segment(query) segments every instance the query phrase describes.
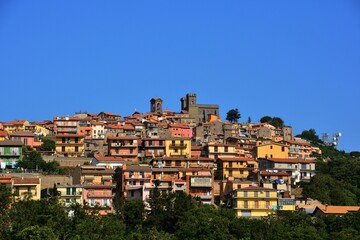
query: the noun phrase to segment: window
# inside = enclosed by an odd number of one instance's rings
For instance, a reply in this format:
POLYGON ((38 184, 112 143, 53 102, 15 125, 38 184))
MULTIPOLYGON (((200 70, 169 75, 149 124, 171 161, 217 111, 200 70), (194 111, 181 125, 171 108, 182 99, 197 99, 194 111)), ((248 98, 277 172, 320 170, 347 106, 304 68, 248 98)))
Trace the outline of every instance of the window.
POLYGON ((152 146, 152 140, 149 140, 149 141, 148 145, 151 146, 152 146))
POLYGON ((139 173, 140 178, 144 178, 144 173, 145 172, 141 171, 139 173))
POLYGON ((229 162, 228 167, 231 168, 232 168, 232 162, 229 162))
POLYGON ((76 195, 76 187, 73 187, 72 190, 72 195, 76 195))
POLYGON ((79 140, 76 136, 75 138, 75 143, 78 143, 79 141, 79 140))
POLYGON ((90 206, 95 206, 96 202, 95 203, 95 199, 91 199, 90 202, 90 206))
POLYGON ((144 181, 140 181, 140 184, 141 186, 144 185, 144 181))
POLYGON ((244 208, 248 208, 248 201, 246 199, 244 202, 244 208))
POLYGON ((159 146, 163 146, 163 140, 160 140, 159 142, 159 146))
POLYGON ((271 144, 270 149, 273 149, 273 146, 271 144))
POLYGON ((229 170, 229 177, 232 177, 232 170, 229 170))
POLYGON ((66 188, 66 195, 70 195, 70 188, 68 188, 70 187, 66 188))
POLYGON ((134 197, 134 191, 130 191, 131 195, 131 197, 134 197))
POLYGON ((248 197, 248 191, 244 191, 244 197, 248 197))
POLYGON ((26 138, 24 138, 24 145, 27 145, 28 143, 28 139, 26 138))
POLYGON ((214 152, 218 152, 218 146, 215 146, 214 148, 214 152))
POLYGON ((258 191, 254 191, 254 197, 258 197, 258 191))
POLYGON ((266 197, 269 198, 270 196, 270 192, 268 191, 266 191, 266 197))
POLYGON ((282 152, 286 151, 285 150, 285 147, 284 146, 281 148, 282 152))
POLYGON ((134 177, 134 172, 132 171, 130 171, 129 174, 130 177, 134 177))
POLYGON ((68 198, 66 198, 66 203, 70 203, 70 199, 68 198))
POLYGON ((255 202, 255 208, 259 208, 259 201, 257 199, 255 202))

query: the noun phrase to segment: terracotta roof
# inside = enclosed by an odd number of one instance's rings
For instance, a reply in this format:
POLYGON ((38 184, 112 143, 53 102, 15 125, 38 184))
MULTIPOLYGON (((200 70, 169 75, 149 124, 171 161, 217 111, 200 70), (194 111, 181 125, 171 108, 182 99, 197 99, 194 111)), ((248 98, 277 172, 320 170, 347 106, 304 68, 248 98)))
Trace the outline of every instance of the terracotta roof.
POLYGON ((151 172, 151 167, 149 166, 132 165, 131 165, 127 166, 126 165, 126 170, 124 171, 146 171, 151 172))
POLYGON ((273 176, 289 176, 291 175, 286 172, 281 171, 275 172, 264 171, 260 171, 260 175, 273 176))
POLYGON ((267 159, 268 161, 280 163, 312 163, 316 162, 316 161, 312 159, 307 159, 309 160, 305 159, 291 158, 271 158, 267 159))
POLYGON ((40 184, 40 179, 38 178, 14 178, 14 184, 40 184))
POLYGON ((169 168, 165 167, 159 168, 153 167, 152 170, 152 172, 178 172, 180 171, 176 168, 169 168))
POLYGON ((256 186, 248 186, 250 187, 240 188, 242 189, 237 189, 238 191, 241 190, 252 190, 267 191, 278 191, 274 189, 260 187, 256 186))
POLYGON ((223 161, 254 161, 254 160, 253 158, 239 157, 228 158, 220 157, 222 158, 218 158, 218 160, 223 161))
POLYGON ((56 137, 85 137, 85 135, 81 134, 57 134, 56 137))
POLYGON ((13 120, 15 121, 11 121, 4 123, 2 124, 4 125, 22 125, 28 120, 13 120))
POLYGON ((118 162, 121 161, 121 162, 125 160, 121 157, 115 156, 105 156, 95 155, 94 158, 99 161, 114 161, 118 162))
POLYGON ((23 143, 20 141, 15 141, 9 140, 5 139, 7 140, 0 141, 0 146, 23 146, 23 143))
POLYGON ((307 142, 303 142, 290 140, 284 140, 284 142, 295 144, 300 145, 309 145, 310 147, 311 143, 307 142))
POLYGON ((205 157, 190 157, 192 158, 188 158, 187 160, 192 161, 214 161, 214 159, 205 157))
POLYGON ((97 115, 100 115, 102 113, 106 115, 113 116, 121 116, 119 114, 115 114, 110 112, 102 112, 97 115))
POLYGON ((57 118, 59 117, 54 117, 54 119, 52 120, 57 121, 79 121, 79 118, 75 117, 70 117, 72 116, 68 117, 70 116, 62 117, 59 116, 60 119, 57 118))
POLYGON ((317 208, 326 214, 345 214, 349 212, 355 212, 360 210, 360 206, 327 206, 321 205, 323 206, 317 206, 317 208))
POLYGON ((92 120, 91 125, 103 125, 106 123, 97 121, 93 121, 92 120))
POLYGON ((110 136, 106 138, 108 139, 106 140, 141 140, 137 137, 133 136, 117 136, 119 137, 114 136, 110 136))
POLYGON ((6 137, 7 135, 7 131, 1 131, 0 129, 0 137, 6 137))
POLYGON ((12 133, 11 132, 10 136, 18 136, 31 137, 35 137, 35 134, 31 132, 27 131, 17 131, 12 133))

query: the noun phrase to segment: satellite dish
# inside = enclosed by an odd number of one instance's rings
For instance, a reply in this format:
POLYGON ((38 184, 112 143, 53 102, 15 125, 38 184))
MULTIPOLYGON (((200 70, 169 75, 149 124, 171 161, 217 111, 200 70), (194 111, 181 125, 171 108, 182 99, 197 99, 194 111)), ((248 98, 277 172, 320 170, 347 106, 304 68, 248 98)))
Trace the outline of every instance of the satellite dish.
POLYGON ((339 138, 342 134, 340 131, 338 134, 339 138))

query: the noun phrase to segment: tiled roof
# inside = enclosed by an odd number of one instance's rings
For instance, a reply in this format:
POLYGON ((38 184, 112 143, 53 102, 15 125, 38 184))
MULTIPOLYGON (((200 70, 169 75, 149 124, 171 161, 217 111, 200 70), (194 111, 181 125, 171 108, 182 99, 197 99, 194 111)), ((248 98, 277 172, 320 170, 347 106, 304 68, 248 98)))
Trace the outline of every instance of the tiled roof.
POLYGON ((290 158, 270 158, 266 160, 268 160, 268 161, 280 163, 313 163, 316 161, 312 159, 306 159, 290 158))
POLYGON ((20 141, 4 140, 5 141, 0 141, 0 146, 23 146, 23 143, 20 141))
POLYGON ((14 178, 14 184, 40 184, 40 179, 38 178, 14 178))
POLYGON ((187 160, 192 161, 214 161, 214 159, 205 157, 190 157, 192 158, 188 158, 187 160))
POLYGON ((260 187, 256 186, 248 186, 250 187, 240 188, 242 189, 237 189, 238 191, 241 190, 252 190, 267 191, 278 191, 274 189, 260 187))
POLYGON ((6 137, 7 135, 7 131, 1 131, 0 129, 0 137, 6 137))
POLYGON ((349 212, 355 212, 360 210, 360 206, 329 206, 324 205, 320 206, 317 206, 317 208, 326 214, 345 214, 349 212))
POLYGON ((254 159, 252 158, 241 157, 237 157, 227 158, 222 157, 217 159, 220 161, 254 161, 254 159))
POLYGON ((18 136, 31 137, 35 137, 35 134, 31 132, 27 131, 17 131, 12 133, 11 132, 10 136, 18 136))
POLYGON ((291 175, 286 172, 281 171, 275 172, 264 171, 260 171, 260 175, 273 176, 289 176, 291 175))
POLYGON ((15 121, 10 121, 2 124, 6 126, 7 125, 22 125, 28 120, 13 120, 15 121))
POLYGON ((113 116, 121 116, 119 114, 115 114, 110 112, 102 112, 98 114, 100 115, 102 113, 106 115, 113 116))
POLYGON ((106 140, 139 140, 139 138, 134 136, 117 136, 119 137, 114 136, 110 136, 106 138, 108 139, 106 140))
POLYGON ((85 135, 81 134, 57 134, 56 137, 85 137, 85 135))
POLYGON ((120 161, 121 162, 125 160, 121 157, 115 156, 105 156, 95 155, 94 158, 99 161, 113 161, 118 162, 120 161))

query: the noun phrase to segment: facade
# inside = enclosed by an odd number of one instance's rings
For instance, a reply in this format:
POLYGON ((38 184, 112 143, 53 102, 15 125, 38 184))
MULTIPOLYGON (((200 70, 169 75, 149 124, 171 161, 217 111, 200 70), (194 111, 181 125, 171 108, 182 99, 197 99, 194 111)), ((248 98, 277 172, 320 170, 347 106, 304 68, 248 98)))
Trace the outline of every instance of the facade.
POLYGON ((7 131, 10 134, 16 131, 25 131, 25 127, 30 124, 29 121, 25 120, 14 120, 16 121, 12 121, 4 123, 3 124, 3 130, 7 131))
POLYGON ((133 161, 137 162, 138 161, 138 157, 140 141, 137 137, 124 136, 122 137, 109 137, 107 138, 108 150, 108 155, 111 156, 118 156, 123 158, 124 160, 129 161, 133 161))
POLYGON ((123 194, 124 197, 128 199, 139 199, 145 201, 149 195, 149 191, 145 191, 145 185, 151 184, 151 168, 148 166, 138 166, 140 165, 129 166, 123 165, 122 169, 122 173, 121 190, 123 194))
POLYGON ((155 138, 144 138, 146 139, 142 139, 142 150, 144 153, 144 157, 147 159, 151 159, 159 157, 163 157, 165 154, 166 148, 165 143, 165 139, 155 138))
POLYGON ((277 190, 253 186, 248 187, 242 188, 236 190, 234 205, 234 209, 238 217, 263 217, 275 213, 276 210, 278 210, 278 201, 277 190))
POLYGON ((259 170, 265 170, 269 169, 277 171, 282 171, 286 172, 290 175, 293 180, 294 185, 295 184, 301 181, 309 181, 315 174, 315 160, 311 159, 307 159, 285 158, 271 158, 267 159, 261 158, 257 160, 259 160, 259 170))
POLYGON ((217 169, 221 179, 226 179, 230 178, 235 179, 247 179, 251 173, 255 170, 257 170, 258 166, 257 162, 252 158, 248 158, 234 157, 232 158, 218 158, 217 162, 218 164, 217 169))
POLYGON ((259 158, 288 158, 289 154, 289 147, 285 145, 276 143, 270 143, 266 144, 263 144, 258 146, 253 150, 254 152, 254 157, 259 158))
POLYGON ((118 167, 122 167, 124 165, 125 161, 122 157, 114 156, 105 156, 97 155, 97 153, 91 161, 91 165, 99 166, 108 168, 115 169, 118 167))
POLYGON ((102 122, 93 121, 91 122, 92 130, 92 139, 97 139, 95 140, 104 139, 105 137, 105 130, 104 123, 102 122))
POLYGON ((85 203, 92 207, 99 206, 99 214, 107 214, 112 212, 113 208, 112 202, 113 196, 113 192, 115 188, 113 181, 114 170, 103 167, 93 166, 80 166, 76 167, 73 173, 73 185, 82 185, 83 189, 82 196, 85 203))
POLYGON ((85 155, 85 136, 80 134, 57 134, 55 143, 56 145, 56 154, 65 156, 66 157, 84 157, 85 155))
POLYGON ((6 131, 0 130, 0 141, 2 141, 8 138, 8 133, 6 131))
POLYGON ((28 146, 35 149, 43 144, 41 141, 37 141, 37 140, 34 133, 25 131, 17 131, 10 134, 10 140, 16 141, 20 141, 26 146, 28 146))
POLYGON ((22 200, 28 198, 30 198, 34 200, 40 200, 41 192, 41 179, 36 177, 34 178, 24 177, 20 177, 22 178, 13 178, 13 184, 12 186, 16 201, 17 200, 22 200))
POLYGON ((170 138, 165 140, 166 148, 166 156, 175 157, 190 157, 191 155, 191 139, 189 138, 170 138))
POLYGON ((67 185, 65 186, 57 186, 57 191, 60 193, 59 200, 60 203, 67 208, 69 208, 71 205, 76 204, 83 205, 83 187, 80 185, 67 185))
POLYGON ((0 141, 0 160, 1 168, 15 168, 18 161, 21 160, 23 155, 22 150, 23 143, 20 141, 2 140, 4 141, 0 141))
POLYGON ((77 134, 78 132, 79 122, 79 118, 75 117, 65 116, 58 116, 60 117, 56 117, 53 119, 54 125, 54 131, 55 135, 60 134, 77 134))
POLYGON ((213 143, 215 144, 209 144, 205 147, 205 151, 208 157, 217 160, 215 159, 222 158, 228 158, 237 157, 238 155, 236 152, 235 145, 227 144, 213 143))

